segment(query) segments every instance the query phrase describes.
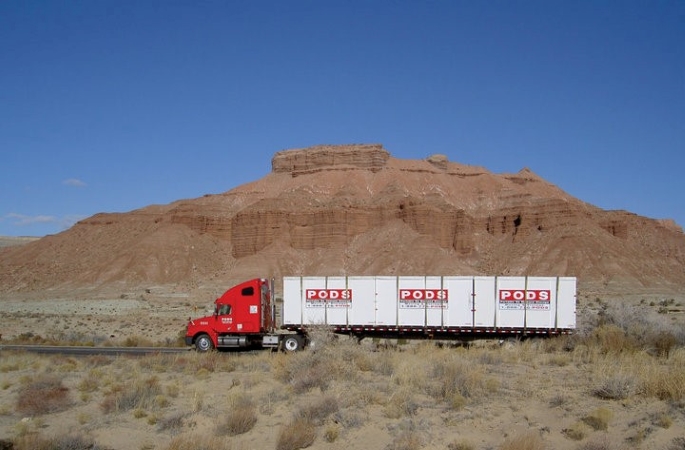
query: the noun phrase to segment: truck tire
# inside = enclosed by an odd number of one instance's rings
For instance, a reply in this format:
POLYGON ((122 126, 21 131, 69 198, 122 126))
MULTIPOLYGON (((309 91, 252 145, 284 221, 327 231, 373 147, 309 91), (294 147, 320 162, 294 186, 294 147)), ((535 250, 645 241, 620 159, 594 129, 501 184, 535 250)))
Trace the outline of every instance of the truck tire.
POLYGON ((211 339, 208 334, 202 334, 196 338, 195 343, 196 350, 199 352, 206 352, 212 350, 214 347, 213 341, 211 339))
POLYGON ((300 350, 304 347, 304 342, 303 338, 299 335, 290 335, 285 338, 283 342, 283 348, 285 352, 292 353, 300 350))

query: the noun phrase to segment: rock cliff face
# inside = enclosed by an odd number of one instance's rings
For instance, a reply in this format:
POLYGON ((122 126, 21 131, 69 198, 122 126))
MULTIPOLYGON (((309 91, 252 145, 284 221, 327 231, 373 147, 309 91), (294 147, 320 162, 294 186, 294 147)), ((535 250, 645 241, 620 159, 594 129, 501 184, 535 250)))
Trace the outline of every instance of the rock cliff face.
POLYGON ((515 174, 493 174, 485 169, 451 162, 443 155, 433 155, 424 160, 401 160, 392 157, 381 145, 322 146, 277 152, 272 159, 272 172, 261 179, 226 192, 120 214, 99 214, 80 222, 67 231, 24 245, 0 249, 0 290, 8 292, 74 285, 105 285, 115 283, 170 283, 189 288, 205 283, 220 284, 255 276, 311 275, 522 274, 579 276, 579 281, 608 289, 682 289, 685 285, 685 235, 675 223, 653 220, 622 211, 605 211, 574 198, 526 168, 515 174))
POLYGON ((287 173, 293 176, 315 173, 324 170, 343 171, 353 169, 361 169, 375 172, 383 169, 391 155, 379 144, 372 144, 368 145, 336 146, 320 146, 304 151, 284 151, 276 153, 272 160, 272 169, 274 173, 287 173))

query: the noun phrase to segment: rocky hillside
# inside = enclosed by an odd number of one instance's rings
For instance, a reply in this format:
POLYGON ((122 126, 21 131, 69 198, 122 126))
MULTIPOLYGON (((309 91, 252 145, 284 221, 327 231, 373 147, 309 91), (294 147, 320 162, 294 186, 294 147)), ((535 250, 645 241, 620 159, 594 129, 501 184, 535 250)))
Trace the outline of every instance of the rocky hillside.
POLYGON ((255 276, 312 275, 504 274, 570 275, 579 277, 579 282, 605 289, 678 291, 685 287, 685 234, 675 223, 654 220, 624 211, 605 211, 571 196, 526 168, 515 174, 493 174, 484 168, 457 164, 438 154, 423 160, 399 160, 380 145, 318 146, 279 152, 273 156, 271 173, 261 179, 220 194, 148 207, 126 213, 98 214, 80 222, 67 231, 18 246, 0 248, 0 291, 4 293, 62 287, 163 284, 190 290, 202 285, 218 285, 255 276))

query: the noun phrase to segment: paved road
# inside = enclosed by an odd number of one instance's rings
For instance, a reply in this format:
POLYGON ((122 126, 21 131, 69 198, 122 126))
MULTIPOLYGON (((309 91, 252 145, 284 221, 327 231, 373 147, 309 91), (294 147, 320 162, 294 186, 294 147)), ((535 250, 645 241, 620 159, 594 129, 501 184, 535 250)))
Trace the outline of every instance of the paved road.
POLYGON ((191 351, 192 347, 109 347, 75 346, 54 346, 32 345, 0 345, 0 352, 5 351, 22 351, 38 353, 53 354, 86 355, 145 355, 163 353, 182 353, 191 351))

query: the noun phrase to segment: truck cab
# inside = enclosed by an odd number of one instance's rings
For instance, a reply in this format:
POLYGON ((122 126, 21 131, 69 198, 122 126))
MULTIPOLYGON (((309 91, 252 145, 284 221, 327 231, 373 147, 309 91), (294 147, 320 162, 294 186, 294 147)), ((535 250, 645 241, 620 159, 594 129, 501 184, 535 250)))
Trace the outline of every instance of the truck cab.
MULTIPOLYGON (((216 348, 234 348, 258 346, 272 346, 267 334, 274 331, 274 313, 272 305, 272 289, 268 279, 260 278, 255 278, 232 287, 214 301, 214 311, 212 315, 194 319, 190 318, 188 324, 185 339, 186 345, 194 345, 198 351, 206 351, 216 348)), ((278 339, 273 346, 278 346, 278 339)))

